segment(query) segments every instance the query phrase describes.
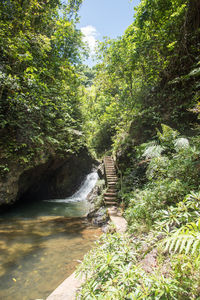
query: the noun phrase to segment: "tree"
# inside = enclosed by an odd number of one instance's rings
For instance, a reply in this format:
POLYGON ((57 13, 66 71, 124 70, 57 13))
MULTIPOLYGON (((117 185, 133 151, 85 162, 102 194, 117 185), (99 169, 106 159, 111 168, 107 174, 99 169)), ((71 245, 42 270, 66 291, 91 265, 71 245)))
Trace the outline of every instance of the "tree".
POLYGON ((166 123, 175 128, 178 126, 181 131, 186 130, 191 122, 194 123, 197 117, 190 111, 199 100, 198 86, 199 84, 199 50, 198 46, 199 40, 199 21, 198 12, 200 8, 196 1, 182 0, 171 0, 167 1, 159 0, 143 0, 137 9, 135 20, 127 29, 122 37, 114 40, 107 39, 99 45, 98 56, 100 61, 96 68, 97 70, 96 77, 94 83, 96 91, 95 98, 96 106, 102 107, 99 111, 100 122, 97 123, 98 133, 103 131, 105 136, 109 136, 110 146, 117 131, 122 136, 127 133, 138 143, 143 141, 156 133, 155 128, 160 126, 161 123, 166 123), (112 117, 112 125, 108 122, 112 117), (107 121, 109 125, 106 127, 104 126, 107 121), (115 112, 112 111, 115 106, 115 112))
POLYGON ((30 161, 35 154, 44 151, 73 152, 78 150, 83 142, 76 130, 80 130, 82 119, 79 107, 78 92, 79 82, 76 67, 80 64, 82 43, 80 31, 76 29, 72 14, 76 14, 78 8, 82 1, 69 1, 67 6, 62 5, 60 0, 28 0, 3 0, 0 4, 0 51, 1 55, 0 62, 0 127, 2 162, 8 158, 15 159, 22 157, 25 162, 30 161))

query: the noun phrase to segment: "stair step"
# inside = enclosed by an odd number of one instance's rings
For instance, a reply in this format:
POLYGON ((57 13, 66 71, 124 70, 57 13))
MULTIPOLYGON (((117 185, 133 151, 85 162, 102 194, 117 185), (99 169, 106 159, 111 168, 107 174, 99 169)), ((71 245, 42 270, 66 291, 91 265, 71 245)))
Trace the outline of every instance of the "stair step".
POLYGON ((116 198, 117 197, 117 193, 107 192, 103 195, 105 196, 108 197, 106 196, 111 197, 115 197, 116 198))
POLYGON ((116 172, 106 172, 108 176, 116 176, 116 172))
POLYGON ((114 183, 118 182, 118 179, 117 178, 107 178, 107 182, 116 182, 114 183))
POLYGON ((118 182, 118 179, 117 178, 107 178, 107 182, 116 182, 114 183, 118 182))
POLYGON ((105 195, 104 200, 108 200, 109 202, 109 200, 114 201, 116 200, 117 202, 117 197, 116 196, 114 197, 106 196, 105 195))
POLYGON ((105 192, 112 193, 117 193, 117 189, 109 187, 107 191, 105 192))
POLYGON ((117 190, 116 183, 112 186, 113 185, 108 183, 107 192, 108 190, 111 191, 115 191, 116 193, 117 190))
POLYGON ((114 171, 106 171, 106 174, 109 175, 116 175, 116 172, 114 171))
POLYGON ((105 158, 104 156, 104 161, 105 171, 107 183, 107 190, 104 195, 104 201, 105 205, 116 205, 118 204, 117 199, 117 191, 116 184, 118 181, 118 177, 116 171, 115 164, 111 156, 106 156, 105 158))
POLYGON ((104 202, 110 202, 119 203, 117 199, 110 198, 112 199, 104 199, 104 202))
POLYGON ((116 172, 106 172, 106 175, 111 176, 116 176, 116 172))
POLYGON ((113 201, 104 201, 105 205, 118 205, 118 203, 113 201))

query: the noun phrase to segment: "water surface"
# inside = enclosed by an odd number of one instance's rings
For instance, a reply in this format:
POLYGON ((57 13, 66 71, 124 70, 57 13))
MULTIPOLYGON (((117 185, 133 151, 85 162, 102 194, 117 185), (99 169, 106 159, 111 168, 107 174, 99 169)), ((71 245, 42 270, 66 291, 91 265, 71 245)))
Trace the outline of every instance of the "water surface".
POLYGON ((48 201, 41 201, 20 203, 15 209, 0 216, 0 299, 4 300, 21 300, 44 299, 69 275, 73 272, 78 260, 82 259, 84 254, 92 247, 93 243, 100 234, 100 229, 92 226, 85 218, 80 218, 87 213, 88 208, 88 204, 86 200, 87 195, 95 184, 97 177, 97 173, 91 173, 87 177, 80 190, 71 197, 66 199, 60 199, 48 201))

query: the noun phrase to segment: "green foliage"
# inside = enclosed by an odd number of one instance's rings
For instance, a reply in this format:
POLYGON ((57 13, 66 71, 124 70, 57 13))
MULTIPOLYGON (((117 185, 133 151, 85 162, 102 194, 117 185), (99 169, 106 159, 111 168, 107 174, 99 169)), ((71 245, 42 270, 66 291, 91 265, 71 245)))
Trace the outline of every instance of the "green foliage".
MULTIPOLYGON (((156 135, 156 128, 160 128, 162 123, 178 128, 182 132, 189 128, 195 122, 197 118, 192 109, 199 101, 199 94, 198 90, 199 82, 199 20, 198 16, 199 4, 195 1, 184 0, 156 1, 143 0, 138 7, 134 22, 128 27, 123 36, 113 40, 108 38, 99 44, 97 55, 100 63, 96 66, 96 75, 94 81, 95 94, 87 90, 84 100, 85 109, 93 122, 93 131, 88 133, 88 139, 96 142, 95 149, 98 155, 104 151, 112 149, 111 141, 113 140, 115 151, 121 148, 121 137, 128 135, 137 145, 156 135), (95 114, 92 114, 93 108, 87 104, 88 94, 92 97, 95 105, 95 114), (106 141, 109 135, 109 142, 103 150, 100 146, 104 137, 106 141)), ((160 134, 160 138, 169 147, 167 140, 170 136, 169 126, 164 125, 160 134)))
POLYGON ((81 129, 82 117, 79 109, 78 92, 79 82, 75 66, 81 62, 80 50, 82 46, 80 31, 76 29, 72 16, 72 10, 74 14, 82 1, 69 1, 67 7, 63 6, 59 0, 43 1, 13 1, 3 0, 0 5, 0 47, 1 55, 0 62, 1 66, 0 75, 0 128, 2 161, 6 159, 17 160, 20 155, 25 163, 29 162, 40 153, 53 153, 76 152, 82 146, 84 141, 74 132, 81 129))
MULTIPOLYGON (((199 138, 189 140, 181 137, 177 138, 177 132, 168 127, 167 130, 168 134, 163 134, 166 138, 160 139, 160 145, 155 140, 136 147, 137 159, 135 163, 144 158, 148 152, 149 147, 155 147, 156 155, 148 155, 147 180, 140 189, 134 189, 133 182, 128 180, 121 194, 128 208, 124 212, 129 224, 129 234, 123 235, 116 234, 103 236, 97 245, 85 258, 78 271, 86 275, 86 281, 82 287, 77 299, 197 299, 200 295, 199 287, 200 279, 199 269, 200 265, 199 255, 200 243, 199 233, 200 227, 199 160, 199 138), (147 272, 145 266, 150 264, 152 248, 157 251, 156 264, 147 272), (181 141, 181 147, 177 147, 177 140, 181 141), (158 144, 163 149, 157 151, 158 144), (145 260, 146 254, 150 257, 145 260)), ((132 176, 131 168, 128 167, 123 177, 132 176)))
POLYGON ((82 85, 87 88, 88 87, 92 86, 96 71, 95 72, 95 67, 91 68, 90 67, 85 65, 81 65, 79 68, 79 72, 80 80, 82 85))
POLYGON ((146 159, 150 159, 156 157, 160 157, 162 152, 163 152, 165 148, 164 148, 159 145, 157 145, 153 142, 154 143, 150 142, 146 148, 143 154, 143 155, 146 159))
MULTIPOLYGON (((167 260, 168 265, 171 261, 170 268, 170 274, 162 280, 164 286, 166 283, 166 278, 170 279, 166 287, 175 292, 169 297, 179 299, 196 299, 199 295, 198 283, 200 279, 199 268, 199 225, 200 211, 199 184, 200 180, 199 175, 199 137, 189 139, 181 137, 179 133, 168 126, 162 125, 163 131, 158 133, 159 140, 149 142, 135 147, 135 151, 131 152, 136 154, 136 158, 132 167, 128 166, 126 171, 123 175, 123 181, 124 185, 121 195, 127 207, 125 214, 129 224, 129 231, 135 234, 141 245, 148 245, 147 253, 154 247, 160 247, 161 265, 167 260), (141 159, 146 166, 146 182, 137 190, 133 184, 134 180, 127 180, 130 176, 132 168, 137 168, 137 165, 141 165, 141 159), (143 161, 144 157, 148 160, 143 161)), ((162 266, 160 266, 158 278, 162 276, 162 266)), ((154 290, 154 281, 150 288, 151 293, 154 290)), ((137 246, 137 251, 141 254, 142 248, 137 246)), ((168 299, 166 294, 162 299, 168 299)))
POLYGON ((186 196, 192 191, 198 191, 200 179, 199 174, 199 139, 191 139, 191 146, 188 139, 180 137, 177 139, 178 133, 167 126, 166 125, 164 133, 159 133, 160 143, 153 141, 141 145, 136 147, 137 160, 133 161, 133 165, 128 167, 122 174, 122 184, 123 188, 120 195, 128 207, 126 211, 126 217, 133 231, 139 226, 136 224, 145 224, 149 227, 153 226, 156 230, 160 228, 166 231, 170 231, 175 227, 179 227, 183 224, 192 221, 195 217, 199 216, 199 211, 198 206, 194 206, 196 202, 193 200, 193 207, 191 203, 192 196, 186 196), (137 187, 137 182, 135 177, 142 175, 132 170, 138 169, 144 163, 146 167, 146 179, 141 177, 143 184, 137 187), (147 160, 143 161, 144 156, 147 160), (182 201, 183 197, 186 200, 182 201))
POLYGON ((115 126, 117 117, 119 120, 121 113, 119 106, 118 108, 118 103, 111 103, 111 96, 105 96, 100 93, 95 86, 91 86, 84 90, 84 93, 82 97, 82 108, 83 116, 85 121, 85 125, 84 127, 87 139, 87 145, 97 153, 95 154, 102 155, 106 151, 110 149, 112 144, 112 137, 116 131, 115 126))
MULTIPOLYGON (((85 256, 83 263, 79 267, 78 272, 84 274, 86 277, 86 281, 83 285, 77 297, 77 299, 147 299, 194 299, 198 294, 196 282, 193 282, 194 277, 194 273, 197 269, 197 265, 193 270, 193 278, 191 275, 191 268, 194 266, 189 265, 189 262, 185 257, 184 262, 185 270, 180 264, 182 258, 176 261, 171 271, 172 277, 159 274, 157 269, 147 274, 140 264, 140 249, 135 242, 131 240, 130 236, 120 236, 117 234, 109 235, 111 234, 102 236, 95 249, 85 256)), ((199 277, 194 279, 199 279, 199 277)))
POLYGON ((189 146, 189 142, 187 138, 179 138, 175 140, 174 143, 174 147, 177 152, 182 150, 182 149, 190 147, 189 146))
POLYGON ((200 5, 198 1, 178 0, 143 0, 138 7, 134 22, 130 25, 123 36, 115 40, 105 39, 99 46, 99 63, 96 67, 96 73, 93 86, 85 90, 82 99, 82 107, 86 122, 86 132, 90 147, 99 155, 114 149, 120 171, 122 185, 120 195, 127 207, 125 214, 129 224, 131 235, 126 243, 114 235, 105 238, 85 259, 80 269, 88 276, 79 296, 82 299, 199 299, 200 295, 199 286, 200 280, 199 263, 189 251, 195 243, 195 234, 191 236, 187 245, 188 257, 184 254, 166 253, 161 246, 156 270, 148 273, 139 265, 143 257, 143 253, 148 254, 149 248, 158 246, 157 241, 168 236, 172 243, 179 243, 178 250, 182 242, 173 237, 174 233, 189 222, 195 222, 200 216, 199 203, 195 195, 199 190, 200 174, 199 170, 200 144, 199 136, 188 138, 181 135, 186 132, 190 134, 199 115, 199 13, 200 5), (128 251, 133 252, 132 257, 122 255, 128 251), (163 270, 167 264, 169 270, 166 276, 163 270), (147 250, 143 250, 140 244, 149 246, 147 250))
POLYGON ((162 209, 158 210, 155 214, 156 220, 153 227, 156 230, 162 231, 169 232, 174 230, 174 228, 178 228, 182 225, 184 225, 195 220, 200 217, 200 204, 199 197, 198 193, 191 192, 190 194, 186 195, 186 196, 183 201, 178 202, 176 206, 168 206, 167 209, 162 209))
POLYGON ((156 219, 156 213, 158 209, 162 209, 168 204, 176 202, 185 195, 186 191, 187 191, 185 185, 181 183, 179 179, 173 180, 166 179, 161 181, 157 182, 153 185, 150 185, 143 190, 140 191, 136 190, 131 196, 128 201, 129 203, 129 207, 126 212, 126 216, 130 226, 135 220, 141 222, 145 222, 151 226, 156 219))
POLYGON ((189 223, 182 227, 178 230, 170 237, 165 241, 166 246, 165 248, 166 250, 182 253, 183 251, 186 255, 189 253, 193 255, 200 256, 200 218, 196 223, 194 222, 189 223))
POLYGON ((102 237, 96 248, 87 255, 84 259, 84 264, 81 265, 78 271, 81 272, 87 276, 87 280, 82 289, 77 299, 120 299, 141 297, 143 295, 148 295, 152 281, 150 278, 147 279, 143 270, 135 266, 136 259, 135 254, 134 245, 131 245, 130 240, 125 236, 120 236, 116 234, 112 235, 107 235, 102 237), (143 288, 139 283, 142 281, 143 288))
POLYGON ((157 131, 157 135, 159 140, 162 145, 167 147, 168 148, 172 148, 173 146, 174 141, 176 140, 179 135, 178 131, 174 130, 170 127, 164 124, 161 124, 162 130, 162 134, 158 129, 157 131))

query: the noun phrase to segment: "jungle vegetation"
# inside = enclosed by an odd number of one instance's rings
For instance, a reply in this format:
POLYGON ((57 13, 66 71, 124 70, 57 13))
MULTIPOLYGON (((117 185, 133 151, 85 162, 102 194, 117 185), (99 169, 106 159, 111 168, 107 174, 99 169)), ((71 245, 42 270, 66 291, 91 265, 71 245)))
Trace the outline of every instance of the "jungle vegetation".
POLYGON ((200 109, 200 58, 199 54, 200 44, 200 5, 199 1, 181 0, 142 0, 137 9, 134 22, 128 27, 123 36, 115 40, 107 39, 99 45, 98 57, 100 62, 95 66, 96 74, 92 85, 83 90, 82 108, 85 121, 84 125, 88 146, 98 156, 111 153, 116 159, 119 177, 119 195, 125 208, 124 215, 128 222, 128 232, 124 236, 112 232, 102 236, 95 249, 86 255, 78 270, 88 276, 77 299, 200 299, 200 163, 199 113, 200 109))
POLYGON ((119 197, 125 206, 124 215, 129 225, 126 235, 119 235, 113 232, 103 235, 97 246, 85 258, 79 269, 88 276, 77 298, 87 299, 200 299, 200 140, 199 135, 200 89, 200 2, 196 0, 142 0, 137 9, 134 21, 119 39, 106 39, 98 44, 97 55, 98 63, 91 69, 83 64, 82 57, 87 54, 87 47, 82 43, 81 32, 75 27, 78 20, 78 9, 82 1, 70 1, 64 6, 60 0, 2 0, 0 4, 0 123, 1 175, 10 172, 6 162, 16 159, 25 165, 46 150, 62 155, 78 152, 85 144, 94 156, 99 158, 106 154, 112 154, 116 160, 119 176, 119 197))
POLYGON ((16 161, 26 165, 41 155, 52 153, 64 154, 76 152, 84 144, 84 140, 79 133, 82 124, 78 94, 79 82, 78 75, 76 70, 81 62, 81 57, 85 51, 81 38, 81 33, 76 27, 77 11, 82 1, 71 0, 64 6, 60 0, 2 0, 0 4, 0 146, 1 156, 0 161, 1 175, 8 174, 10 161, 16 161))

